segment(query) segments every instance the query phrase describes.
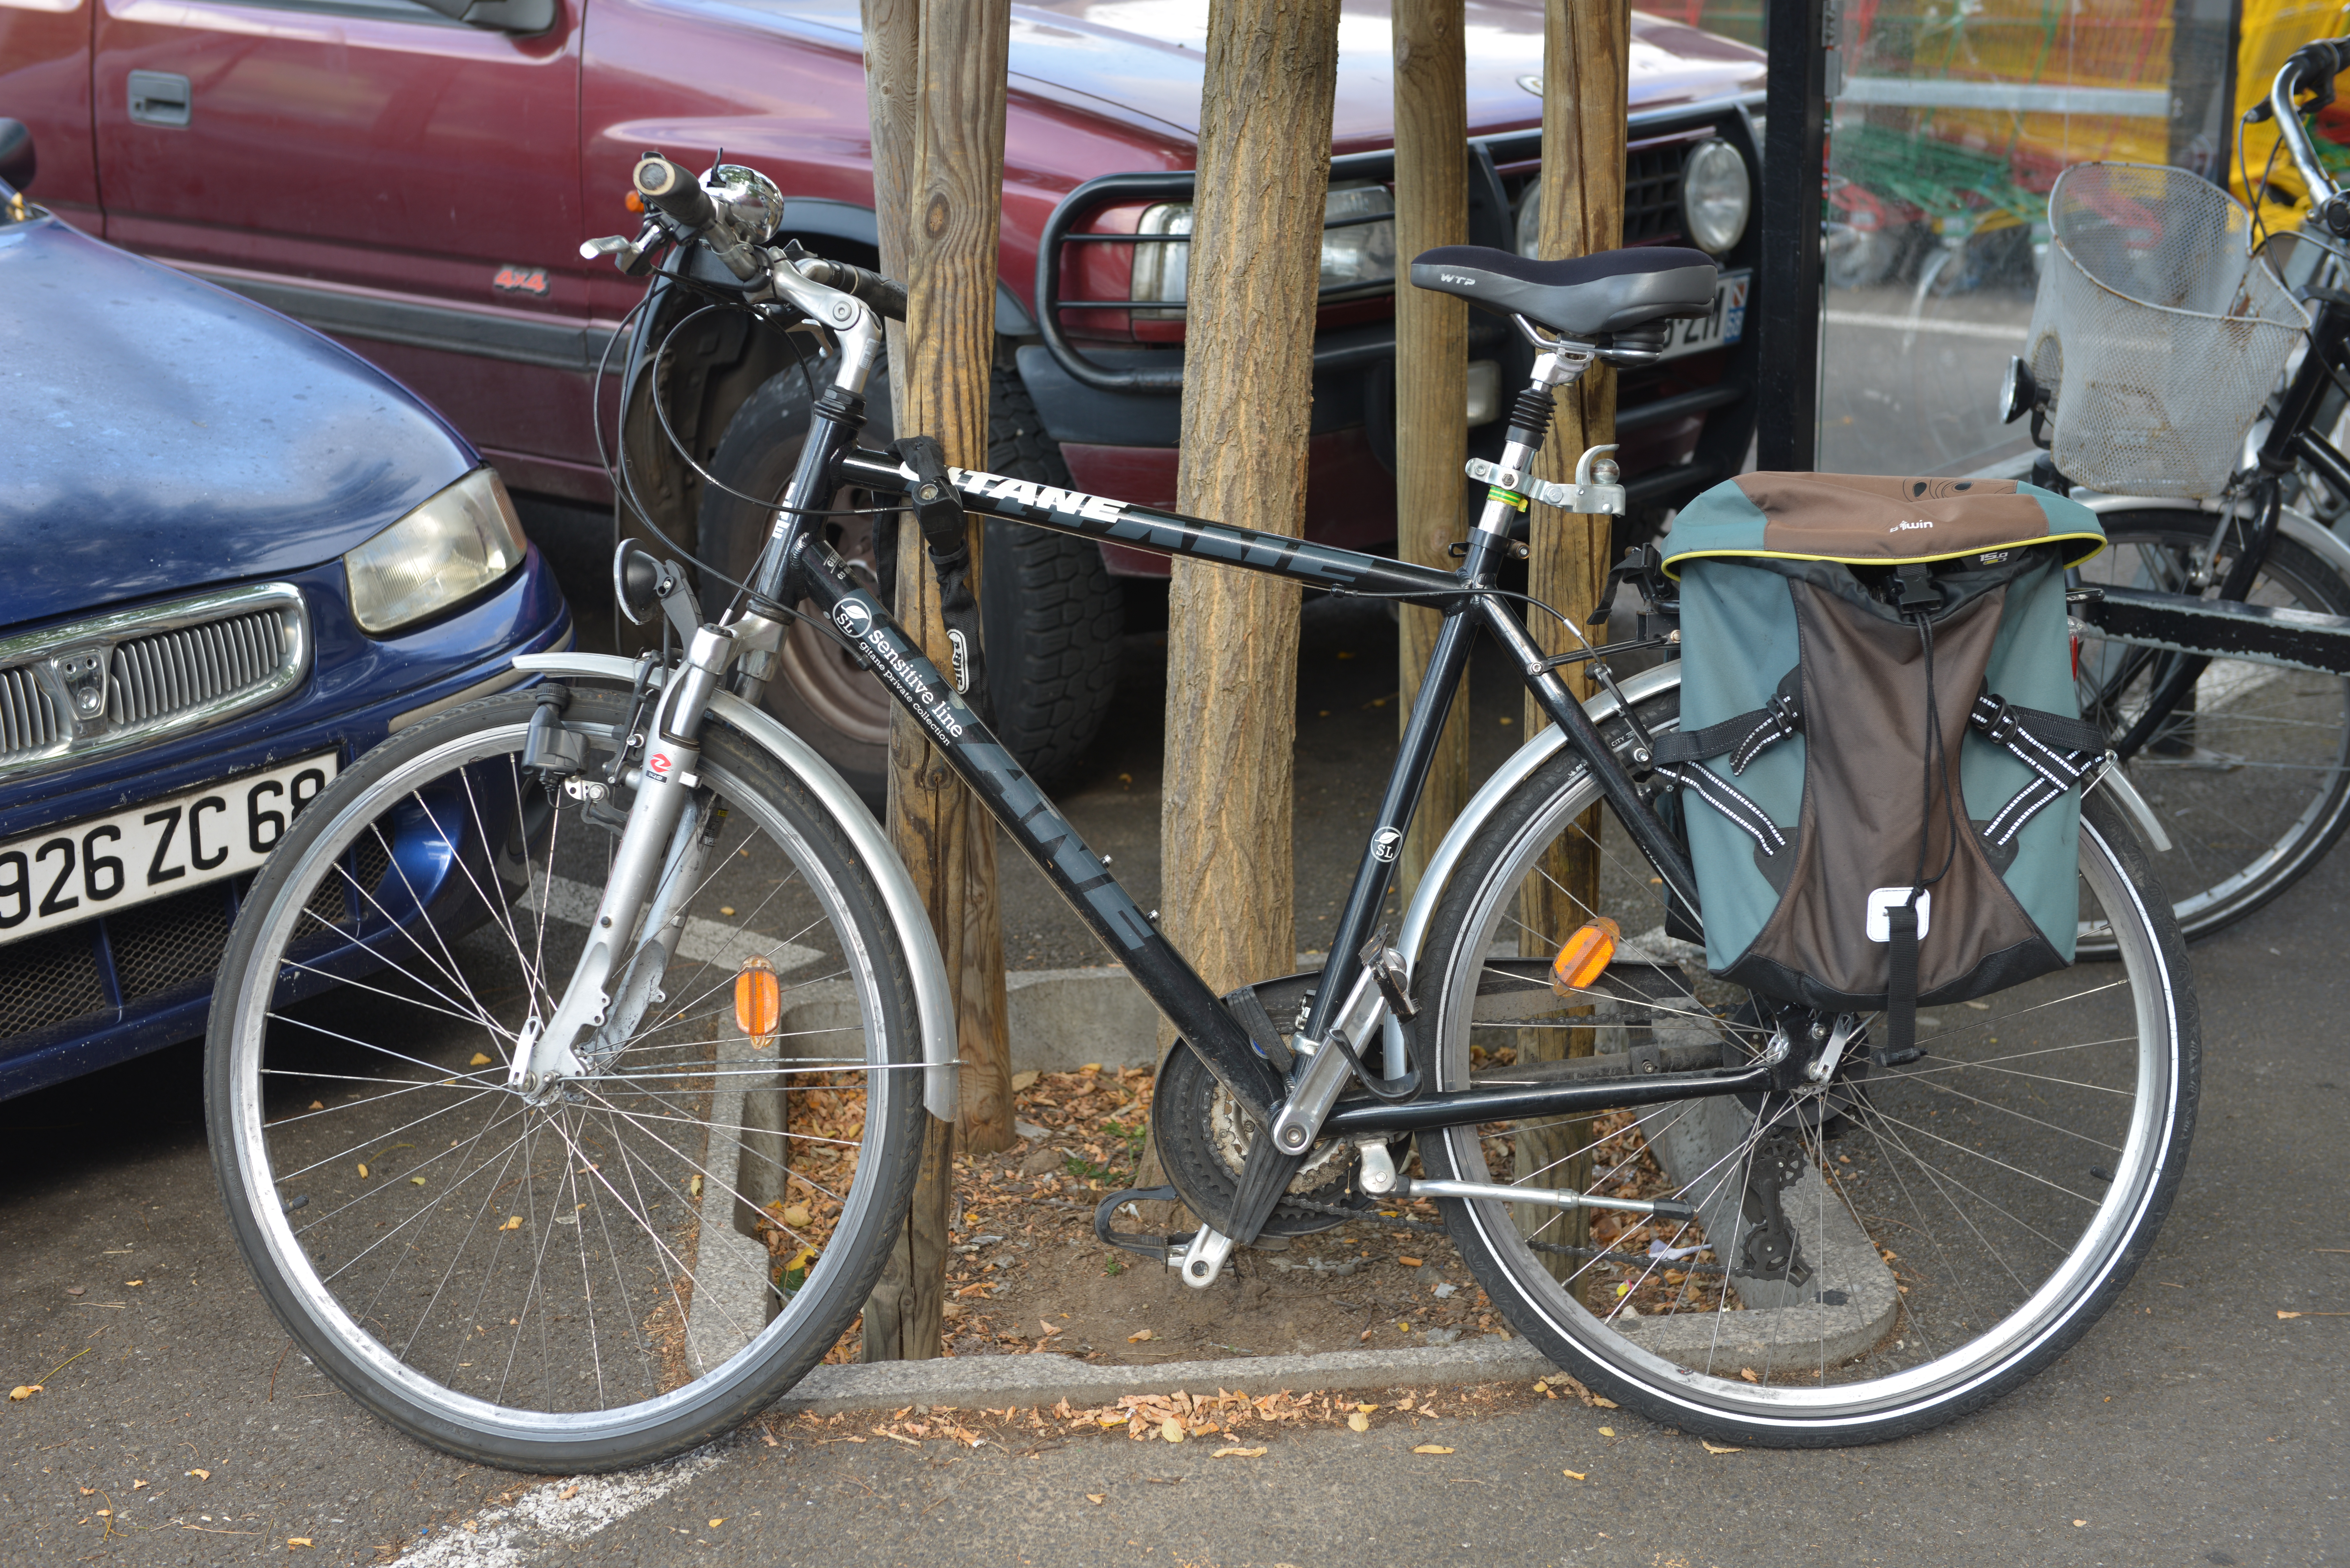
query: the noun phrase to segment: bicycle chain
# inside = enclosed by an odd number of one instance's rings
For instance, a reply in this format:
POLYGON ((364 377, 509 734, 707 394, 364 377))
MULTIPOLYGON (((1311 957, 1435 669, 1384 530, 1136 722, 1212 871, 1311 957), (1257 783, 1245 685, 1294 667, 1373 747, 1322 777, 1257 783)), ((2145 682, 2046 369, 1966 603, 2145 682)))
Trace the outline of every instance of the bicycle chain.
MULTIPOLYGON (((1610 1261, 1648 1267, 1662 1262, 1689 1272, 1712 1275, 1728 1273, 1727 1265, 1690 1261, 1672 1262, 1644 1254, 1544 1241, 1524 1238, 1526 1246, 1539 1252, 1588 1261, 1610 1261)), ((1376 1220, 1390 1227, 1428 1233, 1446 1234, 1445 1225, 1409 1219, 1399 1213, 1383 1213, 1375 1207, 1357 1209, 1289 1196, 1277 1206, 1354 1220, 1376 1220)))

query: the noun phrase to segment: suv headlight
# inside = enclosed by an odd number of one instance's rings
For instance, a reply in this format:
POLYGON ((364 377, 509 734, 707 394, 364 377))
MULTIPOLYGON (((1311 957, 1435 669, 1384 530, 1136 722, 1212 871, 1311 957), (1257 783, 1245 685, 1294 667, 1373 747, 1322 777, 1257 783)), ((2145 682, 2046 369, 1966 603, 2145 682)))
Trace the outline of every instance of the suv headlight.
POLYGON ((1702 249, 1718 256, 1731 250, 1743 235, 1751 213, 1752 188, 1744 161, 1733 147, 1716 138, 1699 142, 1691 151, 1684 165, 1681 187, 1682 218, 1691 239, 1702 249))
MULTIPOLYGON (((1391 192, 1375 182, 1348 182, 1332 186, 1326 193, 1325 224, 1321 242, 1320 288, 1325 294, 1391 286, 1396 277, 1396 239, 1391 192)), ((1129 298, 1133 300, 1179 302, 1187 298, 1189 244, 1159 243, 1137 244, 1129 298)), ((1147 208, 1138 223, 1138 234, 1189 235, 1193 232, 1194 212, 1191 203, 1159 203, 1147 208)), ((1175 312, 1137 309, 1138 319, 1174 319, 1175 312)))
POLYGON ((344 556, 353 616, 364 630, 379 636, 429 617, 493 585, 523 562, 526 545, 514 506, 495 472, 484 466, 467 474, 344 556))

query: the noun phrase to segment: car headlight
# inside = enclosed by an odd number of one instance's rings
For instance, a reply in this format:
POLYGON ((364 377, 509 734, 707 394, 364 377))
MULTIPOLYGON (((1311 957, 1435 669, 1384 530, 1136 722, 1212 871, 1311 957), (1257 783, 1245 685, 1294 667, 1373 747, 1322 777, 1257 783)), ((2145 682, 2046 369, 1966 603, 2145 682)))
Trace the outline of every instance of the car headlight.
POLYGON ((1744 234, 1751 213, 1752 188, 1744 161, 1733 147, 1715 138, 1696 144, 1684 164, 1681 189, 1682 219, 1691 239, 1703 250, 1717 255, 1729 252, 1744 234))
POLYGON ((344 556, 352 612, 363 630, 380 635, 422 619, 492 586, 521 564, 527 547, 514 506, 494 470, 484 467, 468 473, 344 556))
MULTIPOLYGON (((1347 182, 1330 187, 1326 201, 1326 229, 1322 234, 1319 288, 1326 294, 1392 286, 1396 275, 1396 239, 1391 192, 1383 185, 1373 182, 1347 182)), ((1187 298, 1189 244, 1138 244, 1129 297, 1134 301, 1180 302, 1187 298)), ((1146 209, 1138 223, 1138 234, 1189 235, 1193 232, 1194 210, 1191 203, 1157 203, 1146 209)), ((1176 312, 1136 310, 1139 319, 1173 318, 1176 312)))

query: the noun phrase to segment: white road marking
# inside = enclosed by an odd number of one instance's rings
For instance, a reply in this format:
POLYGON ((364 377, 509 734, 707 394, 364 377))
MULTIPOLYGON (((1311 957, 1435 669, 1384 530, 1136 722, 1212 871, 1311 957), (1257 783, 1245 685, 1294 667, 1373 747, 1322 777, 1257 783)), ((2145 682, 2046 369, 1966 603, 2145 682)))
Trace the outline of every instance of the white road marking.
POLYGON ((2027 335, 2028 326, 1953 320, 1929 320, 1898 315, 1835 309, 1822 312, 1827 325, 1984 339, 2021 345, 2027 335))
POLYGON ((608 1525, 649 1505, 722 1462, 714 1448, 706 1448, 668 1463, 627 1474, 575 1477, 537 1486, 506 1507, 485 1510, 466 1521, 442 1528, 436 1536, 394 1561, 402 1568, 519 1568, 553 1547, 585 1540, 608 1525))
MULTIPOLYGON (((819 962, 823 956, 814 950, 723 923, 695 917, 687 918, 676 953, 679 959, 723 970, 740 969, 743 959, 755 954, 765 957, 782 974, 819 962)), ((584 928, 590 924, 600 901, 600 890, 572 879, 541 875, 515 904, 516 909, 536 910, 543 892, 549 919, 584 928)))

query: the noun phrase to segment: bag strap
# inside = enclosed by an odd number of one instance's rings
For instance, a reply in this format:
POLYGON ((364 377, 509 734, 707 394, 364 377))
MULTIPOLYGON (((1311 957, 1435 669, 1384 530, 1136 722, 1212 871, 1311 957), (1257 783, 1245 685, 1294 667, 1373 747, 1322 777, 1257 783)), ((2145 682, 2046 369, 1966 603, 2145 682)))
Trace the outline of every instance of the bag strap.
POLYGON ((1969 718, 1971 728, 2022 762, 2036 775, 2003 805, 1986 826, 1985 836, 1998 846, 2009 845, 2030 821, 2088 776, 2105 754, 2106 737, 2099 726, 2054 713, 2022 707, 1987 691, 1979 695, 1969 718))
POLYGON ((1657 764, 1674 764, 1698 762, 1730 753, 1733 776, 1742 774, 1764 749, 1802 731, 1800 669, 1793 669, 1783 678, 1773 699, 1762 707, 1700 729, 1659 736, 1652 754, 1657 764))
POLYGON ((987 698, 979 607, 969 584, 970 549, 968 520, 946 472, 942 449, 933 437, 915 436, 898 439, 893 449, 917 477, 907 495, 926 542, 927 553, 940 587, 941 616, 952 650, 951 678, 958 692, 965 697, 984 725, 993 722, 987 698))

